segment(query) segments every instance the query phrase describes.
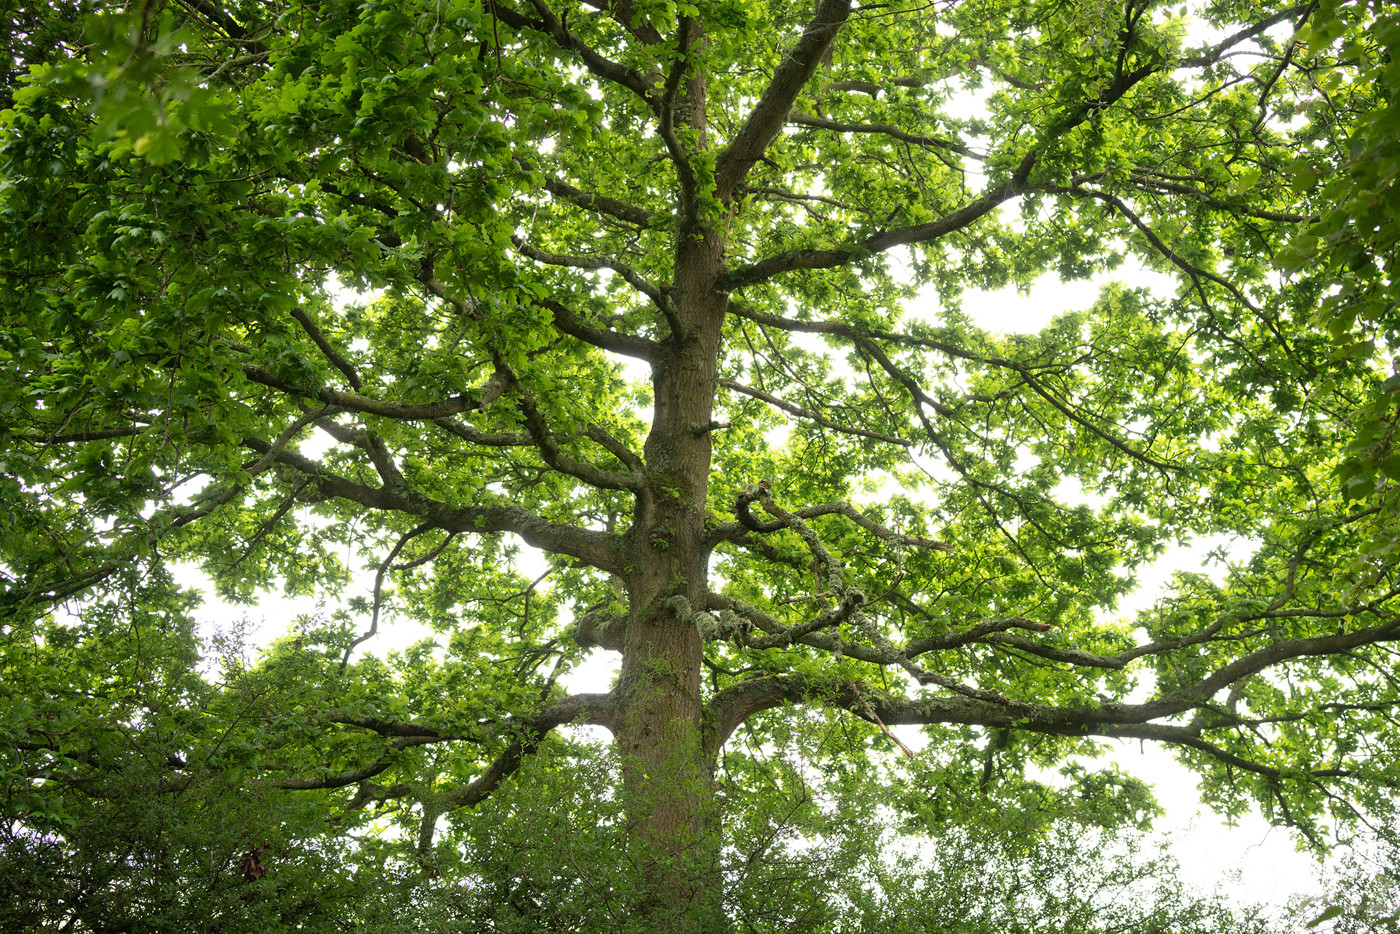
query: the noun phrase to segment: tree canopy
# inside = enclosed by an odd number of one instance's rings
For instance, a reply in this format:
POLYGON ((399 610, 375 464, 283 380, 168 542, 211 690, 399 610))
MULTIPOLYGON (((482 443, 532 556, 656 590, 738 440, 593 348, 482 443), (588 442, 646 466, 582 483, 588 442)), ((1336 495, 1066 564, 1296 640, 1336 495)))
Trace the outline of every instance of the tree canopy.
MULTIPOLYGON (((618 835, 636 885, 577 860, 533 880, 501 868, 499 902, 540 927, 558 885, 648 929, 723 931, 755 894, 774 825, 811 829, 851 795, 918 835, 978 813, 1043 811, 1106 827, 1148 820, 1155 807, 1141 784, 1093 761, 1115 739, 1169 743, 1225 814, 1253 807, 1322 847, 1334 825, 1389 819, 1396 782, 1397 518, 1392 483, 1395 204, 1394 13, 1363 2, 960 0, 663 3, 650 0, 392 0, 356 2, 146 1, 121 8, 57 0, 12 14, 0 114, 0 649, 7 857, 34 868, 86 844, 110 857, 76 866, 50 908, 95 931, 165 897, 130 880, 143 877, 212 893, 260 885, 263 907, 188 907, 233 929, 296 916, 303 885, 337 905, 356 866, 397 881, 484 877, 483 829, 575 807, 618 835), (273 590, 327 601, 259 656, 243 651, 235 626, 197 632, 198 597, 174 583, 184 565, 200 567, 224 600, 252 605, 273 590), (1110 275, 1096 300, 1031 334, 988 325, 987 291, 1110 275), (1115 609, 1166 547, 1208 538, 1233 543, 1222 575, 1183 573, 1139 615, 1115 609), (566 673, 602 651, 621 653, 610 691, 568 694, 566 673), (390 654, 375 650, 397 619, 429 625, 436 638, 390 654), (570 724, 609 731, 603 760, 570 724), (920 727, 921 751, 903 750, 893 726, 920 727)), ((745 923, 777 929, 801 914, 795 902, 745 923)))

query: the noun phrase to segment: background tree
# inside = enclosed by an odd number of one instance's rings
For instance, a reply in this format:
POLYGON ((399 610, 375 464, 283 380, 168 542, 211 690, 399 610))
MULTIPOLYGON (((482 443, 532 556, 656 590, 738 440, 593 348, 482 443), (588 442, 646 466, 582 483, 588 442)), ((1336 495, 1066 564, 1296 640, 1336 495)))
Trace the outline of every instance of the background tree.
POLYGON ((1386 4, 1322 3, 1300 38, 1311 48, 1339 44, 1356 67, 1335 71, 1318 81, 1322 94, 1315 106, 1351 115, 1335 146, 1298 153, 1293 185, 1329 207, 1298 235, 1282 255, 1290 269, 1321 263, 1331 287, 1318 309, 1317 322, 1328 329, 1336 344, 1334 358, 1372 363, 1387 377, 1352 417, 1355 433, 1338 471, 1349 497, 1370 500, 1390 514, 1358 558, 1358 570, 1371 560, 1392 557, 1400 547, 1393 482, 1400 476, 1395 439, 1400 383, 1393 352, 1397 342, 1397 287, 1393 258, 1400 243, 1400 197, 1395 184, 1400 158, 1400 66, 1392 53, 1400 42, 1400 16, 1386 4))
MULTIPOLYGON (((1382 52, 1346 38, 1296 41, 1318 4, 1217 2, 1193 12, 1149 2, 642 3, 612 2, 151 3, 87 18, 55 3, 16 24, 0 161, 3 550, 6 666, 65 667, 77 644, 150 626, 97 608, 145 599, 170 562, 197 562, 226 599, 252 601, 269 588, 351 598, 345 610, 291 634, 256 669, 224 671, 209 762, 264 793, 302 791, 349 833, 402 822, 422 870, 442 873, 459 857, 454 828, 542 748, 573 748, 557 727, 582 722, 611 730, 630 857, 645 883, 636 917, 684 931, 723 927, 725 845, 764 795, 775 738, 836 721, 853 736, 811 767, 886 775, 893 725, 922 725, 928 748, 879 792, 919 827, 961 808, 974 792, 1017 794, 1025 767, 1094 757, 1103 738, 1170 742, 1227 813, 1253 804, 1320 844, 1328 822, 1387 813, 1395 779, 1389 660, 1400 631, 1389 555, 1356 556, 1389 519, 1379 507, 1344 496, 1331 472, 1380 374, 1364 356, 1338 358, 1312 317, 1332 281, 1326 268, 1281 275, 1279 252, 1326 204, 1289 186, 1299 155, 1331 165, 1357 114, 1325 96, 1382 52), (964 292, 1116 269, 1127 257, 1178 282, 1174 295, 1120 283, 1036 335, 988 333, 962 307, 964 292), (1146 614, 1120 621, 1111 610, 1167 543, 1227 535, 1249 551, 1220 582, 1187 574, 1146 614), (384 659, 356 652, 391 613, 432 625, 439 639, 384 659), (609 693, 566 695, 559 677, 599 648, 621 652, 621 673, 609 693), (521 541, 545 554, 546 571, 529 577, 515 561, 521 541), (374 574, 367 594, 350 573, 360 561, 374 574)), ((23 709, 12 718, 11 797, 84 790, 122 769, 119 750, 54 727, 59 711, 23 709)), ((1114 807, 1140 795, 1134 782, 1071 765, 1065 776, 1114 807)), ((36 833, 63 833, 63 816, 41 801, 11 811, 36 833)), ((104 713, 144 744, 159 716, 130 706, 104 713)), ((175 794, 190 758, 144 758, 175 794)))

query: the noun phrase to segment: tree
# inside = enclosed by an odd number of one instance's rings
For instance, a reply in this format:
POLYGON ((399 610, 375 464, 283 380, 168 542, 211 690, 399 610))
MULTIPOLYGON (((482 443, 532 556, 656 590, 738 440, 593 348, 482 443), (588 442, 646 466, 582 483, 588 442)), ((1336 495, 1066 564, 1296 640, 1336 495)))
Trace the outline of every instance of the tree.
MULTIPOLYGON (((227 599, 252 602, 269 587, 352 599, 292 633, 257 666, 226 660, 204 734, 183 725, 156 792, 177 795, 197 769, 321 803, 342 831, 404 821, 423 872, 450 865, 468 816, 540 750, 574 748, 560 726, 588 723, 611 731, 626 838, 644 886, 636 917, 684 931, 723 928, 725 840, 770 781, 761 753, 779 737, 834 723, 855 739, 811 767, 890 776, 881 793, 916 825, 1026 787, 1026 766, 1055 764, 1110 811, 1141 788, 1078 763, 1115 738, 1171 743, 1227 813, 1253 804, 1321 845, 1327 822, 1387 814, 1396 777, 1389 663, 1400 629, 1391 556, 1360 552, 1392 514, 1342 491, 1332 473, 1381 374, 1364 355, 1335 357, 1313 315, 1333 282, 1321 264, 1282 274, 1283 247, 1328 207, 1292 173, 1339 162, 1354 110, 1328 106, 1330 83, 1372 67, 1345 34, 1299 43, 1317 3, 1212 2, 1193 12, 1144 0, 672 5, 624 0, 287 3, 147 2, 116 13, 56 2, 16 20, 3 132, 3 530, 7 669, 37 672, 12 707, 90 639, 130 638, 190 616, 166 568, 197 563, 227 599), (989 333, 963 307, 970 290, 1092 276, 1131 259, 1178 282, 1169 296, 1123 282, 1034 335, 989 333), (1115 619, 1114 606, 1168 544, 1210 534, 1249 549, 1221 580, 1188 573, 1137 619, 1115 619), (393 613, 433 625, 441 638, 384 659, 357 653, 393 613), (566 695, 560 675, 599 649, 622 653, 611 692, 566 695), (928 745, 908 776, 888 769, 896 725, 920 725, 928 745), (522 542, 546 555, 547 572, 531 579, 514 562, 522 542), (356 593, 355 562, 373 571, 372 593, 356 593)), ((64 833, 63 794, 86 794, 133 747, 100 743, 51 707, 13 718, 7 778, 33 833, 64 833)), ((64 686, 77 710, 141 692, 99 665, 64 686)), ((120 736, 157 729, 139 704, 105 709, 120 736)))
MULTIPOLYGON (((1385 359, 1397 341, 1397 292, 1392 258, 1400 241, 1396 221, 1400 216, 1400 198, 1394 183, 1400 156, 1397 132, 1400 128, 1400 68, 1390 51, 1400 42, 1400 15, 1384 5, 1328 3, 1321 5, 1303 36, 1310 47, 1345 42, 1345 54, 1360 67, 1331 74, 1322 82, 1324 106, 1358 114, 1349 134, 1332 153, 1300 153, 1295 164, 1294 188, 1309 190, 1320 187, 1321 201, 1332 206, 1296 237, 1285 254, 1290 269, 1323 262, 1333 288, 1319 307, 1318 322, 1330 331, 1337 345, 1334 356, 1370 362, 1392 371, 1353 418, 1355 433, 1339 473, 1352 497, 1372 500, 1393 513, 1395 509, 1393 482, 1400 477, 1400 461, 1394 443, 1400 388, 1393 359, 1385 359)), ((1393 518, 1364 550, 1362 561, 1395 554, 1400 547, 1393 518)))

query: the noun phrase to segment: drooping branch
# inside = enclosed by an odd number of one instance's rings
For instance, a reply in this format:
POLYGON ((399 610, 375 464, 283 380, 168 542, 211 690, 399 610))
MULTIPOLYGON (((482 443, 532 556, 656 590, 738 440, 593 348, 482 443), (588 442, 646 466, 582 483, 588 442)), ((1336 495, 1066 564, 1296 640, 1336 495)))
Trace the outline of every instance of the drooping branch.
POLYGON ((344 787, 369 779, 394 766, 394 759, 389 753, 424 745, 454 742, 483 742, 489 735, 510 736, 506 752, 481 776, 459 792, 450 792, 445 796, 452 801, 459 797, 463 800, 450 806, 470 806, 482 800, 519 765, 526 753, 533 751, 550 730, 567 723, 584 723, 612 728, 612 697, 607 694, 580 694, 563 698, 526 717, 510 718, 469 734, 424 723, 388 721, 329 712, 326 721, 367 730, 384 737, 386 753, 367 766, 324 775, 283 778, 268 782, 269 786, 289 790, 320 790, 344 787), (513 753, 516 757, 509 770, 496 771, 513 753))

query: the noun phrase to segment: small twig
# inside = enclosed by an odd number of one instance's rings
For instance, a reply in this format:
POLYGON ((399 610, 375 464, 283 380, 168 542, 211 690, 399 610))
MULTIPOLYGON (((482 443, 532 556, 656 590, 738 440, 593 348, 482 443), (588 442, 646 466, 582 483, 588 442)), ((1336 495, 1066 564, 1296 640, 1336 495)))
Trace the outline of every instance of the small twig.
POLYGON ((884 734, 894 742, 911 761, 916 758, 915 753, 893 733, 875 712, 866 699, 858 684, 852 683, 852 688, 865 711, 884 734))
MULTIPOLYGON (((354 640, 346 649, 338 670, 343 672, 347 666, 353 650, 359 645, 376 635, 382 604, 382 587, 384 578, 394 560, 409 541, 430 530, 433 526, 427 523, 423 523, 403 535, 388 556, 380 565, 377 571, 373 593, 373 602, 371 623, 369 629, 354 640)), ((408 566, 416 566, 423 561, 410 562, 408 566)), ((446 545, 445 541, 436 551, 440 552, 446 545)))

